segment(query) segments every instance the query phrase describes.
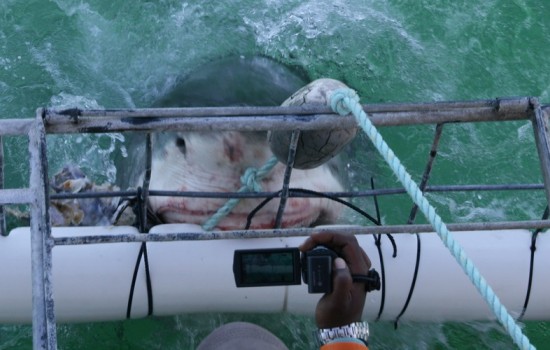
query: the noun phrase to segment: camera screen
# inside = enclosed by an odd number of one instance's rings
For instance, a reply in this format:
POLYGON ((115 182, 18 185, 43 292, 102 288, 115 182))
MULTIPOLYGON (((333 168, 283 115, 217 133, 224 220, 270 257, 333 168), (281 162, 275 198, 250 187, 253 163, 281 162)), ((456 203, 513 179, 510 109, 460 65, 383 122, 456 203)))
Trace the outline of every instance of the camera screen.
POLYGON ((281 248, 278 249, 240 250, 235 251, 234 260, 234 269, 235 279, 237 287, 268 286, 300 284, 300 266, 299 262, 300 254, 298 248, 281 248))

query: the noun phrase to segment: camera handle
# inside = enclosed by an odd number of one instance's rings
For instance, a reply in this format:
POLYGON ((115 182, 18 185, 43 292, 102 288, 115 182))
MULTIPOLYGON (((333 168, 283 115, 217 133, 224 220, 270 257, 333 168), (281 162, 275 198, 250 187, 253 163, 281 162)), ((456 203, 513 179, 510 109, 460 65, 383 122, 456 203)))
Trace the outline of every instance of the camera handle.
MULTIPOLYGON (((328 265, 332 265, 332 260, 339 256, 334 251, 322 245, 318 245, 311 250, 302 255, 302 273, 304 282, 309 285, 308 280, 308 257, 316 257, 329 259, 328 265)), ((381 280, 378 272, 374 269, 370 269, 366 275, 360 274, 352 274, 353 282, 364 282, 366 292, 369 292, 381 289, 381 280)), ((309 293, 321 293, 330 292, 332 289, 331 283, 327 290, 322 288, 314 292, 310 288, 309 293)), ((311 288, 311 286, 307 287, 311 288)))
POLYGON ((380 277, 378 273, 375 269, 370 269, 367 275, 357 274, 352 274, 353 283, 354 282, 364 282, 366 283, 365 288, 367 292, 370 292, 376 290, 380 290, 381 286, 381 282, 380 277))

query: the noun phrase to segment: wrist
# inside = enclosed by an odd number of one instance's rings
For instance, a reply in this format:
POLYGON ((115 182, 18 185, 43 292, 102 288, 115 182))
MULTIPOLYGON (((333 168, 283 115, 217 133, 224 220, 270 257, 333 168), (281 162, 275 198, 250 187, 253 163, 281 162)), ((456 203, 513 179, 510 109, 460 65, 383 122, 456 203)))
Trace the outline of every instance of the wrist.
POLYGON ((318 345, 321 346, 332 342, 339 339, 348 339, 354 341, 360 341, 364 343, 364 345, 368 345, 369 327, 367 322, 354 322, 343 326, 328 328, 321 328, 315 331, 314 335, 318 345))

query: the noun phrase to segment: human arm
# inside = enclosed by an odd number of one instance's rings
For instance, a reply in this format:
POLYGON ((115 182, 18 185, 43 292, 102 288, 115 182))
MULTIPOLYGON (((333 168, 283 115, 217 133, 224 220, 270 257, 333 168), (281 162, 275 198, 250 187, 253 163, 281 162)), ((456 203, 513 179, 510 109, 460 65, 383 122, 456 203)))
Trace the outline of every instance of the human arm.
MULTIPOLYGON (((312 235, 300 246, 300 250, 304 252, 312 249, 316 246, 322 245, 336 252, 339 257, 334 260, 333 279, 333 291, 322 296, 317 305, 315 316, 317 326, 322 330, 339 332, 338 327, 344 326, 347 330, 356 328, 356 323, 361 321, 366 295, 366 286, 364 281, 354 282, 352 275, 367 276, 372 263, 367 255, 359 245, 354 235, 331 232, 324 232, 312 235)), ((323 350, 336 349, 365 349, 367 345, 356 339, 340 338, 320 348, 323 350)))

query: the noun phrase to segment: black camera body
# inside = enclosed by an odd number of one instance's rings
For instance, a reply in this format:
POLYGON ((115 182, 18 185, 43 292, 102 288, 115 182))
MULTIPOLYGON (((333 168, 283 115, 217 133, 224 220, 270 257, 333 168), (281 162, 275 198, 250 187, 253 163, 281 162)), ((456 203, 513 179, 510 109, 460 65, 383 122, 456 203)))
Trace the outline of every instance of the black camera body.
POLYGON ((323 246, 317 246, 311 250, 303 253, 301 257, 302 275, 302 279, 308 286, 308 293, 328 293, 332 292, 332 276, 333 260, 338 256, 335 252, 323 246))
POLYGON ((330 293, 332 289, 332 274, 333 260, 338 256, 335 252, 323 246, 318 246, 313 249, 301 254, 298 248, 286 248, 239 250, 234 251, 233 269, 236 287, 252 287, 286 285, 300 285, 302 280, 307 284, 309 293, 330 293))

